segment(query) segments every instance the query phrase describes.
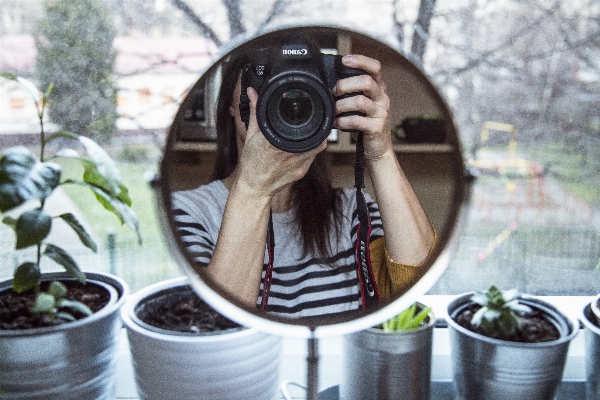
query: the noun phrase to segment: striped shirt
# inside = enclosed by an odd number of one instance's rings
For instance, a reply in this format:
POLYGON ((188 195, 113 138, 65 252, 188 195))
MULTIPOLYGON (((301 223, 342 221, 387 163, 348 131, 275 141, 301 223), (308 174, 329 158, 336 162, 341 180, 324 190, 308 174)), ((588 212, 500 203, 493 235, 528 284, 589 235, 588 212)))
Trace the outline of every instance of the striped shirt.
MULTIPOLYGON (((296 318, 336 314, 358 309, 361 301, 354 249, 358 222, 356 210, 356 195, 353 190, 344 189, 341 194, 343 215, 339 239, 335 237, 335 229, 330 238, 332 256, 327 258, 309 255, 303 256, 301 235, 294 221, 295 210, 273 214, 274 235, 275 241, 273 273, 267 312, 283 317, 296 318)), ((173 193, 173 204, 176 228, 188 252, 189 257, 198 265, 207 266, 213 253, 221 225, 222 217, 229 192, 222 181, 218 180, 194 189, 173 193)), ((366 192, 365 194, 372 221, 371 241, 384 235, 377 205, 366 192)), ((260 307, 263 289, 262 279, 256 304, 260 307)), ((265 248, 265 257, 263 269, 263 278, 268 262, 268 254, 265 248)))

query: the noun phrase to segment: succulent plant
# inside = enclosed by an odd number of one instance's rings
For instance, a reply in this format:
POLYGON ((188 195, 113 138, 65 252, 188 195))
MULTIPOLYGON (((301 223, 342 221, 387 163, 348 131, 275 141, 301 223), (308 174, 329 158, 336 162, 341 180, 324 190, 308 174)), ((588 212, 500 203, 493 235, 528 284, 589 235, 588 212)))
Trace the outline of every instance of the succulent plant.
POLYGON ((497 287, 492 285, 487 291, 477 291, 471 298, 472 301, 480 305, 482 307, 472 316, 471 323, 473 327, 481 329, 485 335, 498 338, 508 338, 515 335, 520 329, 519 314, 527 314, 533 312, 529 306, 519 303, 520 293, 514 289, 502 292, 497 287))
POLYGON ((419 311, 416 303, 406 309, 396 316, 382 323, 382 329, 386 332, 409 331, 418 328, 429 315, 432 308, 430 307, 423 308, 419 311))

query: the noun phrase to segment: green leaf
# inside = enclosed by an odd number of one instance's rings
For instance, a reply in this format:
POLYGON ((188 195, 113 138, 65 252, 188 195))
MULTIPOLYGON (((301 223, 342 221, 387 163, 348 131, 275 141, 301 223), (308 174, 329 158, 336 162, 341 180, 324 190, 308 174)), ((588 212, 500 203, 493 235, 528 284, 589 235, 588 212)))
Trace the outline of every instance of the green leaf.
POLYGON ((104 208, 116 215, 122 223, 126 225, 136 233, 138 237, 138 241, 141 245, 142 241, 141 232, 139 226, 139 221, 135 213, 127 204, 116 198, 110 197, 107 193, 96 187, 90 186, 98 201, 102 204, 104 208))
POLYGON ((88 234, 83 225, 81 225, 75 216, 71 213, 66 213, 58 216, 69 225, 76 233, 83 244, 90 249, 95 252, 97 252, 97 246, 90 235, 88 234))
POLYGON ((42 99, 42 107, 45 108, 47 104, 48 99, 52 90, 54 86, 54 83, 51 83, 48 87, 45 93, 43 94, 42 99))
MULTIPOLYGON (((79 140, 79 135, 78 135, 74 133, 64 131, 60 131, 47 136, 45 139, 44 144, 47 144, 52 141, 59 138, 67 138, 75 140, 79 140)), ((64 156, 62 154, 64 150, 65 149, 59 151, 58 155, 64 156)), ((67 149, 66 151, 68 152, 72 151, 67 149)), ((77 155, 77 152, 74 153, 77 155)))
POLYGON ((20 205, 30 200, 36 200, 43 199, 49 196, 58 185, 60 181, 61 169, 57 164, 49 162, 42 163, 37 160, 31 151, 23 147, 15 147, 7 150, 0 159, 0 212, 4 212, 20 205))
POLYGON ((6 78, 7 79, 16 81, 17 80, 17 76, 11 73, 5 72, 0 72, 0 77, 6 78))
POLYGON ((416 303, 403 311, 395 317, 383 323, 382 326, 383 330, 387 332, 400 331, 409 331, 418 328, 429 315, 432 309, 431 307, 424 308, 419 312, 417 314, 417 305, 416 303))
POLYGON ((38 287, 40 280, 41 276, 41 272, 38 264, 30 262, 25 262, 18 267, 15 271, 13 278, 13 290, 18 293, 24 292, 24 291, 38 287))
POLYGON ((411 325, 410 325, 409 329, 415 329, 418 327, 425 321, 432 309, 431 307, 427 307, 419 312, 411 321, 411 325))
POLYGON ((84 136, 80 136, 79 139, 86 149, 87 153, 93 162, 93 168, 89 163, 84 173, 84 181, 103 188, 113 196, 117 197, 120 193, 121 179, 119 171, 115 163, 102 147, 92 140, 84 136))
POLYGON ((41 292, 37 294, 35 303, 33 307, 32 306, 32 311, 38 313, 49 313, 53 314, 57 311, 55 307, 55 298, 51 295, 47 293, 41 292))
POLYGON ((51 282, 47 291, 47 293, 51 295, 56 299, 62 299, 67 293, 67 287, 62 283, 58 281, 54 281, 52 282, 51 282))
POLYGON ((135 232, 138 238, 138 242, 141 244, 143 240, 139 226, 139 222, 135 213, 128 205, 117 198, 111 196, 111 195, 100 188, 85 182, 77 181, 69 179, 63 183, 75 184, 89 188, 94 194, 98 202, 107 210, 117 216, 117 217, 121 223, 126 225, 135 232))
POLYGON ((44 255, 50 258, 59 264, 64 267, 68 275, 76 279, 82 283, 85 283, 85 274, 81 271, 76 262, 66 251, 59 247, 51 244, 47 244, 44 253, 44 255))
POLYGON ((12 228, 12 229, 16 229, 16 225, 17 221, 16 219, 10 216, 6 216, 2 219, 2 223, 12 228))
POLYGON ((16 249, 22 249, 34 245, 38 245, 47 237, 50 232, 52 224, 52 217, 39 208, 23 212, 17 221, 15 229, 17 238, 16 243, 16 249))
POLYGON ((88 316, 93 314, 93 312, 88 306, 83 303, 77 301, 73 301, 65 299, 61 299, 57 304, 58 309, 67 308, 82 313, 88 316))
POLYGON ((56 317, 63 319, 63 320, 72 322, 76 320, 76 319, 74 316, 67 312, 63 311, 60 311, 55 314, 56 317))

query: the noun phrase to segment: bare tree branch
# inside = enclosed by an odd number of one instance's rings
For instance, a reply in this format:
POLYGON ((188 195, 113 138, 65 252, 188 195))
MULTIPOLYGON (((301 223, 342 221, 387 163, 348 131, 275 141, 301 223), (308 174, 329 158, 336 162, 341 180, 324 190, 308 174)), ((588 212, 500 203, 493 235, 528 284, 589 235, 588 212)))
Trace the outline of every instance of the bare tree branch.
POLYGON ((398 12, 399 0, 394 0, 393 5, 394 9, 393 18, 393 27, 395 35, 399 43, 401 49, 402 48, 403 50, 404 38, 404 30, 403 32, 404 27, 403 23, 398 17, 398 12))
POLYGON ((181 0, 171 0, 172 4, 181 11, 200 29, 202 34, 206 37, 212 40, 219 48, 223 45, 221 41, 211 27, 205 24, 201 19, 191 8, 185 1, 181 0))
POLYGON ((422 61, 423 57, 429 37, 429 29, 432 17, 434 12, 436 0, 421 0, 420 3, 418 15, 415 24, 412 39, 412 45, 411 52, 416 59, 422 61))
POLYGON ((275 1, 269 13, 263 22, 259 26, 257 30, 259 32, 261 31, 278 16, 282 14, 286 8, 287 2, 286 0, 275 0, 275 1))
POLYGON ((238 35, 242 34, 246 32, 246 30, 243 24, 243 18, 240 5, 240 0, 223 0, 223 3, 227 11, 230 30, 230 38, 233 38, 238 35))

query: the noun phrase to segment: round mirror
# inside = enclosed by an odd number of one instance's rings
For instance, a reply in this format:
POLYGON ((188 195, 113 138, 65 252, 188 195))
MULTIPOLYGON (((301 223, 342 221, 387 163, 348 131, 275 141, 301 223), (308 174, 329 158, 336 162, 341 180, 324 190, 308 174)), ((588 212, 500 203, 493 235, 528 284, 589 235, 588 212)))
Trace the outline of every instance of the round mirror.
MULTIPOLYGON (((422 71, 396 50, 381 42, 363 34, 339 27, 288 27, 232 44, 200 78, 188 93, 177 114, 170 130, 160 171, 159 209, 162 214, 165 230, 176 260, 190 278, 193 287, 215 309, 239 323, 279 335, 301 337, 320 337, 344 334, 373 326, 395 315, 432 287, 446 269, 460 233, 468 191, 459 139, 450 110, 440 94, 422 71), (260 113, 260 93, 271 92, 285 99, 273 106, 265 106, 268 122, 287 115, 292 115, 284 125, 298 124, 298 130, 312 124, 327 124, 329 91, 313 90, 318 85, 304 82, 297 88, 285 77, 286 68, 322 78, 325 86, 355 73, 352 69, 339 71, 335 55, 359 54, 378 60, 390 105, 390 135, 397 160, 431 226, 435 229, 437 240, 426 261, 416 269, 408 284, 366 307, 356 306, 350 311, 307 317, 286 317, 240 301, 236 293, 226 290, 206 272, 207 265, 198 262, 199 253, 210 259, 218 234, 213 232, 204 244, 190 245, 189 234, 202 234, 206 228, 189 220, 192 226, 182 227, 179 208, 173 201, 182 193, 192 193, 199 187, 214 181, 215 172, 224 155, 232 156, 223 140, 224 122, 216 114, 234 112, 238 102, 231 100, 218 107, 220 91, 231 94, 243 68, 250 62, 255 74, 278 75, 270 81, 280 81, 281 88, 259 89, 258 109, 260 113), (319 55, 310 57, 309 67, 295 41, 298 37, 318 47, 319 55), (281 57, 281 53, 292 56, 273 62, 268 57, 281 57), (264 48, 277 50, 265 59, 264 48), (313 108, 322 112, 313 114, 313 108), (313 91, 318 99, 313 101, 313 91)), ((334 129, 327 132, 327 148, 323 153, 329 167, 332 187, 355 190, 356 135, 334 129)), ((344 273, 355 281, 354 293, 360 293, 359 263, 344 273)), ((378 200, 367 169, 364 191, 368 199, 378 200)), ((291 245, 290 238, 274 235, 276 250, 291 245)), ((296 281, 321 279, 314 272, 310 277, 299 273, 293 276, 296 281)), ((199 200, 191 202, 202 213, 211 208, 199 200)), ((322 266, 324 276, 340 265, 322 266)), ((273 282, 277 279, 277 268, 286 268, 278 264, 275 256, 273 282)), ((256 292, 262 294, 264 270, 256 292)), ((221 216, 210 215, 218 229, 221 216)), ((293 137, 289 140, 292 153, 298 141, 293 137)), ((273 213, 274 224, 287 223, 273 213)), ((235 228, 243 232, 247 228, 241 223, 235 228)), ((219 183, 221 191, 228 195, 226 186, 219 183)), ((301 294, 289 295, 290 302, 301 294)), ((377 221, 372 221, 374 233, 376 229, 377 221)), ((248 260, 240 259, 242 265, 248 260)))

